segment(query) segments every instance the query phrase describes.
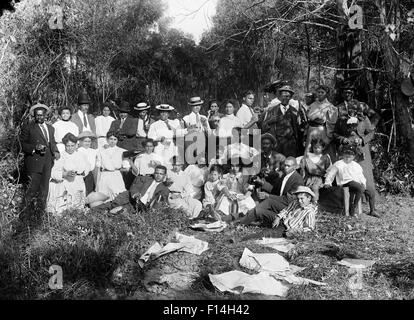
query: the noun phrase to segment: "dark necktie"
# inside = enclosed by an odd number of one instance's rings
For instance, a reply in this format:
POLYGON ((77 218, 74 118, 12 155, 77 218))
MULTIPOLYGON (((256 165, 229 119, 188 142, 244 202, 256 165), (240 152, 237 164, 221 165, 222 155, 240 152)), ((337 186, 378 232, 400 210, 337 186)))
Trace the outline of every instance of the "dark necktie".
POLYGON ((87 127, 87 120, 86 115, 87 114, 83 113, 84 119, 84 126, 87 127))
POLYGON ((169 123, 168 119, 166 120, 165 121, 165 122, 167 126, 168 130, 172 130, 172 128, 169 123))
POLYGON ((119 129, 122 129, 125 119, 121 119, 120 125, 119 129))
POLYGON ((44 128, 43 124, 40 124, 40 127, 42 131, 46 141, 49 142, 48 139, 47 133, 45 128, 44 128))

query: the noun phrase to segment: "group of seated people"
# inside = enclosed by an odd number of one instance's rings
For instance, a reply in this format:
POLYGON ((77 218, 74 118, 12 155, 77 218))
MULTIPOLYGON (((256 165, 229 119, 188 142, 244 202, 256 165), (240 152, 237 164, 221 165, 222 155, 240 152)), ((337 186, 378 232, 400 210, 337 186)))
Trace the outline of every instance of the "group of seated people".
MULTIPOLYGON (((314 228, 321 189, 336 185, 349 188, 351 195, 350 215, 355 215, 357 205, 363 195, 367 197, 370 207, 370 215, 378 217, 375 211, 375 190, 362 163, 367 160, 366 151, 373 128, 369 125, 366 131, 363 126, 370 121, 358 101, 348 97, 345 101, 346 113, 343 106, 334 107, 326 98, 329 88, 320 85, 317 90, 317 99, 307 105, 300 103, 296 105, 292 99, 293 91, 288 85, 278 89, 280 101, 273 99, 266 108, 257 112, 252 107, 255 95, 249 90, 244 96, 243 101, 235 116, 234 102, 228 101, 224 104, 226 115, 219 114, 217 104, 212 104, 206 116, 199 114, 203 101, 198 97, 191 98, 188 104, 193 111, 181 119, 168 119, 174 107, 164 104, 157 106, 159 117, 157 121, 147 118, 147 104, 138 104, 142 123, 138 121, 133 136, 127 137, 123 132, 130 118, 126 110, 121 110, 126 115, 118 120, 108 122, 106 138, 84 129, 79 135, 68 132, 60 138, 60 158, 56 160, 52 169, 47 205, 48 210, 59 214, 69 208, 89 206, 92 210, 116 212, 123 210, 131 212, 156 208, 163 204, 182 210, 192 219, 211 218, 233 224, 262 224, 280 230, 281 234, 290 229, 310 230, 314 228), (216 137, 217 155, 212 158, 206 156, 206 148, 193 154, 196 161, 190 162, 179 153, 177 138, 200 132, 204 137, 216 137), (253 142, 257 135, 261 131, 259 147, 253 142), (242 129, 247 130, 247 140, 242 138, 242 129), (127 146, 127 139, 133 142, 133 147, 127 146)), ((185 142, 184 153, 189 146, 185 142)))

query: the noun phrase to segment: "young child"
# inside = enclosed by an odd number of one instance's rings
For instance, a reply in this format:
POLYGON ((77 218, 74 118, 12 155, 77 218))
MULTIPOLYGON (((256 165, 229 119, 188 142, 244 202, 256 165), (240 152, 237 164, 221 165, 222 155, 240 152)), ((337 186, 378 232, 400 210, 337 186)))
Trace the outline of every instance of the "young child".
POLYGON ((317 137, 312 139, 310 143, 310 152, 306 153, 300 162, 301 173, 304 179, 305 185, 309 187, 314 192, 315 196, 315 201, 319 200, 319 189, 323 187, 324 183, 324 178, 326 174, 327 170, 331 165, 331 160, 329 155, 324 153, 326 146, 326 142, 322 139, 317 137))
POLYGON ((222 220, 215 208, 217 204, 216 200, 219 196, 224 187, 224 185, 221 180, 223 171, 222 166, 217 164, 212 164, 209 170, 209 176, 207 181, 204 186, 204 197, 203 204, 204 212, 203 216, 211 216, 218 220, 222 220))
POLYGON ((366 186, 366 178, 364 177, 362 168, 358 163, 354 161, 356 153, 355 148, 350 146, 344 146, 342 150, 342 155, 343 159, 336 162, 328 169, 324 186, 331 187, 334 178, 336 178, 337 186, 349 187, 351 203, 350 210, 350 215, 354 217, 356 207, 364 192, 369 202, 370 210, 369 216, 379 217, 375 210, 375 191, 366 186))
POLYGON ((249 176, 243 175, 241 171, 241 161, 237 165, 237 160, 233 160, 230 171, 227 175, 223 176, 224 187, 220 196, 217 202, 217 210, 224 215, 222 221, 232 221, 240 213, 245 214, 256 206, 254 201, 251 196, 254 186, 248 183, 249 179, 249 176))

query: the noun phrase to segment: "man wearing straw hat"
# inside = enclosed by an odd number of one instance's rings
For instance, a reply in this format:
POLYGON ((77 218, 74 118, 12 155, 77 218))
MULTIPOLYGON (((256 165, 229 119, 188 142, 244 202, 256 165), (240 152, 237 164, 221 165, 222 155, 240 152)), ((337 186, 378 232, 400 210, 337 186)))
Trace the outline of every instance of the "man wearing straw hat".
POLYGON ((30 113, 34 118, 35 121, 23 126, 20 138, 22 149, 25 155, 24 159, 25 167, 29 180, 29 184, 27 192, 26 200, 29 204, 35 198, 37 193, 40 201, 40 209, 45 206, 48 194, 49 182, 54 159, 59 159, 60 155, 54 137, 55 131, 52 126, 45 123, 45 115, 49 111, 49 107, 43 104, 38 103, 30 108, 30 113))

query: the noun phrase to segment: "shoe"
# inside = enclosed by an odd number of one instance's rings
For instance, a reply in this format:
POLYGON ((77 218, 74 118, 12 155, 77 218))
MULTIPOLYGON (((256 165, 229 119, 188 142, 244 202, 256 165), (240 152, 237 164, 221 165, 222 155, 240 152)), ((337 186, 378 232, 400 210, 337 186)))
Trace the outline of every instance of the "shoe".
POLYGON ((368 215, 378 218, 380 218, 380 214, 379 216, 375 211, 371 211, 373 212, 368 213, 368 215))

